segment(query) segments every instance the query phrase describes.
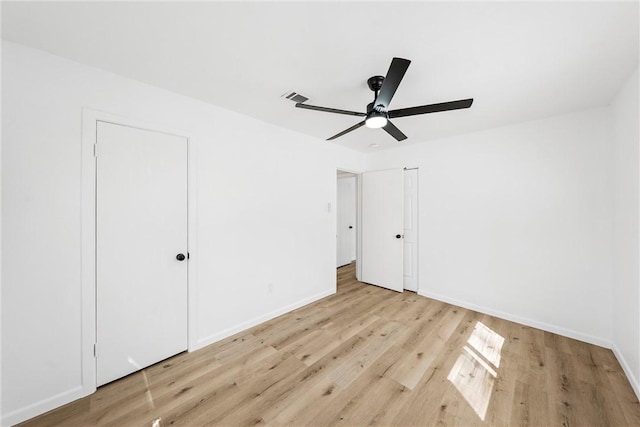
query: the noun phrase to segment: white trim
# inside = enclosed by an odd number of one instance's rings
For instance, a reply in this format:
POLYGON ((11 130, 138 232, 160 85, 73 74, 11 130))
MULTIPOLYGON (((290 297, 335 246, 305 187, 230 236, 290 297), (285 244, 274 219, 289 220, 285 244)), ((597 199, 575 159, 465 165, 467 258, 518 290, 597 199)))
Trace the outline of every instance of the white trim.
POLYGON ((362 234, 361 230, 362 218, 362 174, 358 174, 356 177, 356 245, 356 280, 360 281, 362 274, 362 234))
POLYGON ((344 172, 350 173, 356 176, 362 173, 362 171, 358 171, 350 168, 345 168, 338 166, 336 168, 336 179, 337 177, 337 173, 341 171, 344 172))
POLYGON ((7 414, 3 414, 0 423, 2 426, 14 425, 30 419, 37 416, 61 406, 67 403, 85 396, 82 386, 77 386, 71 389, 21 408, 7 414))
MULTIPOLYGON (((406 290, 414 292, 419 293, 420 288, 419 273, 419 265, 420 267, 419 258, 419 253, 420 247, 419 243, 420 237, 419 227, 420 209, 420 190, 419 185, 420 181, 419 174, 419 168, 417 167, 411 168, 403 167, 404 175, 405 179, 407 171, 412 170, 416 170, 416 190, 415 194, 416 208, 416 216, 414 219, 416 223, 416 238, 415 253, 413 261, 415 262, 416 266, 416 280, 415 278, 416 289, 414 290, 403 287, 403 291, 406 290)), ((404 191, 403 194, 403 202, 407 200, 404 199, 404 191)), ((405 257, 404 251, 402 256, 405 257)), ((406 212, 404 216, 406 219, 406 212)), ((404 236, 403 239, 404 242, 404 236)))
POLYGON ((266 314, 244 322, 220 332, 208 336, 198 340, 197 343, 197 348, 191 349, 189 350, 192 351, 207 346, 237 333, 243 331, 279 316, 290 312, 294 310, 317 301, 321 299, 336 293, 335 289, 331 289, 301 300, 284 307, 278 309, 266 314))
POLYGON ((80 395, 67 396, 68 400, 61 399, 58 406, 95 392, 96 388, 96 366, 93 347, 96 340, 95 243, 96 158, 93 151, 97 136, 97 121, 105 122, 180 136, 187 139, 188 161, 188 249, 190 256, 187 268, 188 274, 188 317, 187 321, 188 335, 188 350, 192 351, 196 343, 196 330, 197 310, 196 297, 197 269, 197 232, 196 199, 197 195, 195 151, 188 133, 181 130, 170 129, 163 125, 159 125, 87 108, 82 108, 82 134, 81 155, 82 159, 81 228, 81 258, 82 327, 81 355, 82 371, 80 395))
POLYGON ((640 384, 637 378, 634 376, 632 371, 626 360, 623 356, 621 352, 615 343, 611 348, 614 354, 624 371, 638 399, 640 399, 640 384))
POLYGON ((82 109, 82 139, 81 150, 82 164, 81 183, 82 187, 81 198, 81 299, 82 306, 81 317, 81 386, 85 395, 93 393, 96 389, 96 369, 93 349, 96 339, 96 325, 95 262, 95 208, 96 160, 94 154, 94 146, 96 142, 97 130, 96 122, 101 115, 91 110, 82 109))
POLYGON ((472 310, 514 322, 578 340, 603 347, 607 348, 611 348, 611 342, 603 338, 590 335, 531 319, 489 308, 481 306, 475 304, 422 290, 419 289, 418 295, 472 310))
MULTIPOLYGON (((192 142, 188 136, 188 186, 187 190, 188 204, 188 250, 189 257, 187 269, 188 269, 188 351, 193 351, 197 345, 197 317, 196 313, 197 307, 197 285, 198 281, 197 270, 197 260, 198 252, 197 232, 198 227, 197 216, 197 163, 196 146, 192 142)), ((183 131, 182 134, 187 135, 183 131)))

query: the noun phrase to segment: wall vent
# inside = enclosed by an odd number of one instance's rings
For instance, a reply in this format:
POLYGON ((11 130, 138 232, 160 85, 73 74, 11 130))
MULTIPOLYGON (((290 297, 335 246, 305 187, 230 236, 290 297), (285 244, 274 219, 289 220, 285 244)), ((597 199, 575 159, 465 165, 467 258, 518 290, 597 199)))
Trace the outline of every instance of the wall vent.
POLYGON ((298 93, 292 91, 288 91, 288 92, 281 96, 296 103, 302 103, 310 99, 298 93))

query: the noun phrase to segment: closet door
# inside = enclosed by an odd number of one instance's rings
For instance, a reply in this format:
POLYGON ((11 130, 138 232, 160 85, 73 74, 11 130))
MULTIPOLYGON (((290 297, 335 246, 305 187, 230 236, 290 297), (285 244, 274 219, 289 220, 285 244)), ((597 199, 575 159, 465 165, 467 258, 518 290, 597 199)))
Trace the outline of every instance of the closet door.
POLYGON ((182 137, 98 121, 97 131, 96 242, 97 382, 99 386, 129 374, 187 349, 187 139, 182 137))

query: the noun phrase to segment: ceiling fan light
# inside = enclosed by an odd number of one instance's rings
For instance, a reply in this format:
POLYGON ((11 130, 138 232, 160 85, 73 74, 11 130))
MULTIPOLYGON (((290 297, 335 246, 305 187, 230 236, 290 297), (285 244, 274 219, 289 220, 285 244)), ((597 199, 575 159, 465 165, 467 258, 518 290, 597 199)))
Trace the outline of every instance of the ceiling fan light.
POLYGON ((388 119, 384 113, 373 110, 370 112, 365 121, 365 125, 370 128, 380 128, 384 127, 387 123, 388 119))

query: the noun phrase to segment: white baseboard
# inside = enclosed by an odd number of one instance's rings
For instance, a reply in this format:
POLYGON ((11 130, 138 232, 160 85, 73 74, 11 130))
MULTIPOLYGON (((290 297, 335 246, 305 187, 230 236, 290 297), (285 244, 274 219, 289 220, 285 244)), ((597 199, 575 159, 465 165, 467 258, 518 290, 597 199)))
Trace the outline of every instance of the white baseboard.
POLYGON ((326 297, 335 293, 335 289, 331 290, 328 290, 296 302, 250 320, 241 323, 235 326, 222 331, 197 340, 195 348, 190 348, 189 351, 194 351, 216 342, 269 320, 326 297))
POLYGON ((638 382, 638 378, 634 377, 633 373, 630 368, 626 360, 618 348, 614 343, 612 349, 612 350, 618 361, 622 367, 636 395, 640 401, 640 383, 638 382))
POLYGON ((5 426, 9 426, 17 424, 42 414, 46 412, 64 405, 85 396, 87 394, 83 391, 83 387, 80 385, 76 387, 53 396, 6 414, 2 414, 0 425, 5 426))
POLYGON ((418 290, 418 295, 444 302, 493 316, 550 332, 592 344, 611 349, 612 345, 609 340, 599 337, 586 334, 554 325, 523 317, 514 314, 501 311, 448 297, 426 291, 418 290))

